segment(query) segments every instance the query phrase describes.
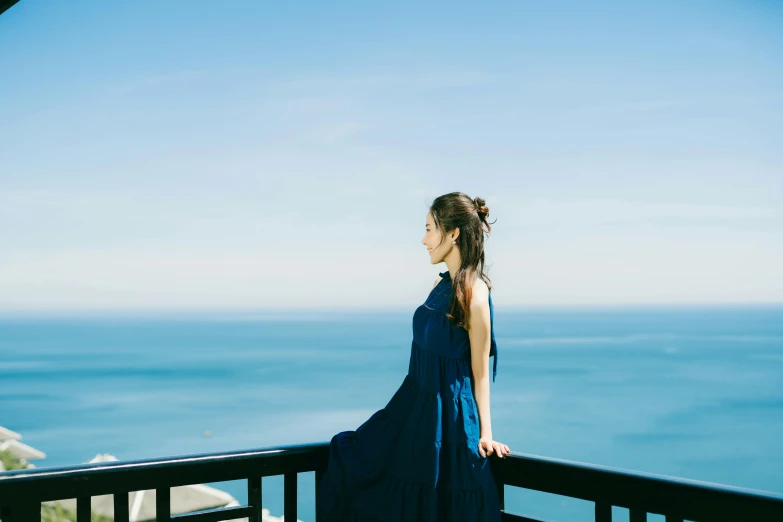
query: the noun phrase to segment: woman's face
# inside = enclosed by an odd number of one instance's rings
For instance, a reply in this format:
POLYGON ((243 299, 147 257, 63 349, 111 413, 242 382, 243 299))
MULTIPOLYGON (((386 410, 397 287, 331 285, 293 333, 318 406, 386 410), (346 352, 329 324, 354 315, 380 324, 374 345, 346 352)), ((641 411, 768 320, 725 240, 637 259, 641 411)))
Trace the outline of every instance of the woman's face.
POLYGON ((436 228, 432 215, 429 211, 426 216, 426 232, 421 244, 425 245, 430 255, 430 260, 432 264, 436 264, 442 262, 446 255, 452 250, 451 240, 441 242, 443 236, 440 230, 436 228))

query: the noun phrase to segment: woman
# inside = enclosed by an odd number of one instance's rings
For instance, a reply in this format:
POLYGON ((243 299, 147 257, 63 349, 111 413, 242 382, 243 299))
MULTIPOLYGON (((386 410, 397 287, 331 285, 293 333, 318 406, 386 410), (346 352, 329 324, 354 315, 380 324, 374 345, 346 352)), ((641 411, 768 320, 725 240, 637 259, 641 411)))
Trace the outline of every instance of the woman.
POLYGON ((502 457, 510 452, 508 446, 493 440, 490 417, 489 384, 489 357, 494 356, 493 381, 496 374, 497 350, 493 327, 494 310, 484 269, 484 231, 489 234, 491 227, 487 220, 489 211, 482 198, 472 199, 459 191, 436 197, 426 216, 426 234, 421 242, 427 247, 432 265, 445 262, 448 270, 442 273, 424 303, 415 310, 413 317, 413 338, 408 373, 388 404, 355 430, 338 433, 331 439, 328 467, 318 488, 317 519, 321 522, 499 522, 501 517, 498 495, 491 471, 489 455, 502 457))

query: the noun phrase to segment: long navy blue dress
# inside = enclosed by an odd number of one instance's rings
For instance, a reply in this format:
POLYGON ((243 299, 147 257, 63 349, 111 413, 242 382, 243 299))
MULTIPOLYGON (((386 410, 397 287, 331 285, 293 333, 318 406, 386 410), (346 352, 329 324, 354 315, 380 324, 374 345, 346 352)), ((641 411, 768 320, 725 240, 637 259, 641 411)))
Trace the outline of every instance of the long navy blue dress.
MULTIPOLYGON (((328 466, 318 489, 317 518, 320 522, 499 522, 501 518, 498 495, 491 471, 491 460, 480 456, 478 449, 480 430, 477 407, 474 397, 468 332, 464 328, 453 325, 445 315, 453 292, 450 275, 447 271, 439 274, 442 278, 413 314, 413 338, 408 373, 390 401, 354 431, 340 432, 331 439, 328 466)), ((491 343, 490 355, 494 356, 493 381, 497 371, 497 348, 494 332, 494 309, 490 293, 491 343)))

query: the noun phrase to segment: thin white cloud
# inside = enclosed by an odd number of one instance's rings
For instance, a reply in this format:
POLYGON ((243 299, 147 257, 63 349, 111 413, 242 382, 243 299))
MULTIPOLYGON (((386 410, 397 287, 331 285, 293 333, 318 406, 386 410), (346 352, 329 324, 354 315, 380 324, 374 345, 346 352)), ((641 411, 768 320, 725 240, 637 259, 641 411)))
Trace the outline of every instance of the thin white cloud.
POLYGON ((687 104, 685 102, 676 100, 640 100, 636 101, 629 101, 587 105, 576 108, 564 110, 568 114, 578 115, 603 116, 653 112, 666 110, 674 108, 681 108, 687 104))
POLYGON ((314 137, 315 141, 324 144, 335 144, 346 141, 349 138, 357 134, 365 128, 363 125, 355 122, 339 122, 321 129, 317 131, 314 137))
POLYGON ((300 89, 304 88, 314 92, 333 89, 350 90, 350 89, 385 88, 424 89, 464 87, 487 85, 496 81, 496 75, 477 69, 436 67, 417 71, 411 70, 403 72, 383 73, 375 73, 369 72, 358 74, 326 75, 307 75, 282 81, 279 85, 283 90, 295 88, 300 89))
POLYGON ((123 82, 111 84, 105 87, 105 92, 112 95, 124 94, 128 94, 139 91, 174 85, 189 85, 196 81, 200 81, 208 77, 208 71, 204 70, 180 70, 156 74, 152 74, 144 76, 139 76, 123 82))
POLYGON ((697 219, 706 221, 723 222, 727 221, 744 222, 775 220, 783 218, 783 210, 777 207, 761 206, 718 205, 690 203, 651 202, 609 198, 589 198, 557 199, 541 197, 534 197, 520 202, 509 211, 514 223, 528 226, 557 225, 576 225, 580 227, 602 225, 631 224, 641 222, 669 221, 673 219, 697 219))
POLYGON ((269 104, 273 103, 281 109, 304 114, 330 114, 343 112, 350 108, 357 103, 356 99, 344 96, 304 96, 294 98, 270 101, 269 104))

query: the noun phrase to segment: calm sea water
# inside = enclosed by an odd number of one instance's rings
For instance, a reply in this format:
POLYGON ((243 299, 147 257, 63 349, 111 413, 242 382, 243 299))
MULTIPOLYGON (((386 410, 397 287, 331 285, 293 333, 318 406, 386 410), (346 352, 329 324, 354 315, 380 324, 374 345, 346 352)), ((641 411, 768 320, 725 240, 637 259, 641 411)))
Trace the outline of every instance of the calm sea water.
MULTIPOLYGON (((82 463, 105 451, 122 460, 254 448, 328 440, 338 431, 354 429, 387 403, 406 375, 411 339, 412 311, 379 313, 280 314, 215 312, 188 316, 60 318, 0 317, 0 425, 21 433, 24 441, 48 454, 39 467, 82 463)), ((564 310, 508 310, 498 304, 495 325, 500 354, 497 381, 491 386, 491 411, 494 436, 514 451, 780 492, 783 486, 783 306, 564 310)), ((592 520, 592 503, 507 487, 507 509, 553 519, 592 520)), ((313 521, 313 473, 300 477, 299 519, 313 521)), ((282 514, 282 478, 264 478, 265 506, 278 516, 282 514)), ((238 481, 215 484, 245 502, 244 484, 238 481)), ((627 510, 615 508, 615 520, 627 520, 627 510)))

